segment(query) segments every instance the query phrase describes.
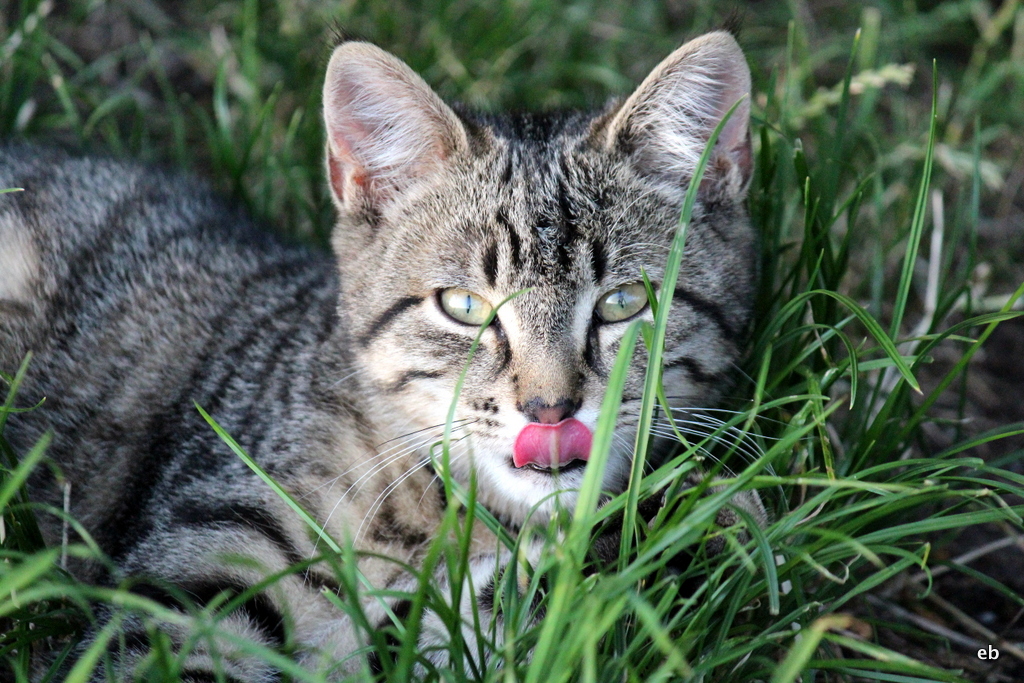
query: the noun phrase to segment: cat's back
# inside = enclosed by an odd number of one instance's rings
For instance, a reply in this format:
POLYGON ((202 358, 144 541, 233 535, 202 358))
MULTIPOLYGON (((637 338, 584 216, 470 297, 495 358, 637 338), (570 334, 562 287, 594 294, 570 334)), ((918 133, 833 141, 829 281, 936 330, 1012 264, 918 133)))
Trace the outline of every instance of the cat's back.
POLYGON ((283 316, 280 299, 295 297, 295 287, 320 291, 322 298, 330 299, 335 288, 333 270, 327 256, 282 243, 193 178, 156 168, 98 157, 76 157, 57 150, 25 145, 0 146, 0 189, 21 188, 0 197, 0 310, 3 314, 1 363, 8 368, 26 352, 46 353, 57 339, 70 354, 76 339, 93 349, 122 355, 134 348, 160 352, 152 345, 190 346, 224 330, 215 329, 217 318, 250 319, 254 324, 273 310, 283 316))
POLYGON ((173 292, 192 297, 206 291, 210 300, 237 288, 237 284, 297 259, 323 269, 325 277, 330 277, 326 260, 304 250, 288 248, 217 196, 196 178, 157 168, 100 157, 71 155, 56 149, 18 144, 0 145, 0 190, 17 188, 21 191, 0 195, 0 304, 15 311, 45 305, 60 299, 65 308, 85 309, 86 299, 102 310, 103 303, 126 295, 140 303, 144 292, 158 298, 173 292))
POLYGON ((338 290, 332 262, 326 255, 280 242, 193 178, 154 168, 25 145, 0 146, 0 188, 24 188, 0 195, 0 369, 12 373, 28 351, 33 354, 19 404, 47 400, 38 410, 12 418, 8 435, 19 449, 26 449, 46 429, 56 434, 50 453, 64 467, 95 476, 144 467, 137 455, 187 460, 192 453, 209 452, 211 431, 199 423, 192 402, 197 401, 230 427, 247 424, 248 446, 260 450, 257 439, 273 439, 286 420, 280 413, 304 399, 288 395, 302 391, 311 371, 317 346, 332 334, 338 290))

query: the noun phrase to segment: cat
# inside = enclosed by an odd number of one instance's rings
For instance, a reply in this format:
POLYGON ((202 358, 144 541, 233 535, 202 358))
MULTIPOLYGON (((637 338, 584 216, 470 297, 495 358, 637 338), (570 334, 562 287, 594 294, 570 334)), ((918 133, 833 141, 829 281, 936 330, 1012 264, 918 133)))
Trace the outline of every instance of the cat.
MULTIPOLYGON (((25 189, 0 196, 0 368, 10 372, 33 353, 19 401, 41 407, 11 416, 7 437, 21 453, 52 429, 49 453, 69 487, 70 509, 116 566, 81 562, 70 567, 82 580, 107 583, 134 576, 134 590, 173 607, 176 598, 159 586, 170 583, 202 602, 226 590, 236 592, 319 552, 304 522, 217 437, 193 405, 201 406, 335 538, 350 538, 361 551, 417 564, 445 512, 428 451, 440 438, 458 377, 481 325, 505 298, 468 365, 453 424, 450 472, 466 486, 474 470, 479 501, 511 530, 548 519, 556 506, 573 507, 610 369, 630 321, 652 318, 642 274, 658 287, 690 177, 709 136, 733 104, 736 111, 723 127, 698 196, 669 320, 663 382, 674 406, 711 408, 727 385, 749 324, 756 276, 756 238, 743 204, 752 172, 749 114, 750 74, 742 51, 729 32, 713 32, 688 42, 661 62, 629 97, 595 112, 491 115, 448 106, 402 61, 368 42, 342 42, 329 59, 323 93, 327 180, 339 216, 332 235, 333 257, 271 237, 193 178, 143 166, 12 143, 0 147, 0 186, 25 189), (226 562, 228 553, 253 558, 255 563, 226 562)), ((321 595, 339 587, 330 571, 316 564, 249 600, 223 623, 237 634, 275 647, 293 638, 300 663, 343 657, 363 645, 344 615, 321 595)), ((631 363, 603 487, 614 493, 627 485, 647 355, 640 344, 631 363)), ((505 558, 482 540, 469 563, 476 595, 486 594, 505 558)), ((367 557, 359 567, 373 586, 416 587, 396 563, 367 557)), ((144 624, 129 619, 117 666, 126 678, 147 648, 144 624)), ((235 656, 219 664, 231 680, 265 681, 277 675, 265 662, 235 656)), ((31 481, 35 497, 61 507, 61 483, 44 467, 31 481)), ((214 662, 201 643, 188 659, 184 678, 209 680, 214 662)), ((763 521, 764 509, 753 492, 734 501, 763 521)), ((43 520, 48 539, 59 539, 59 520, 43 520)))

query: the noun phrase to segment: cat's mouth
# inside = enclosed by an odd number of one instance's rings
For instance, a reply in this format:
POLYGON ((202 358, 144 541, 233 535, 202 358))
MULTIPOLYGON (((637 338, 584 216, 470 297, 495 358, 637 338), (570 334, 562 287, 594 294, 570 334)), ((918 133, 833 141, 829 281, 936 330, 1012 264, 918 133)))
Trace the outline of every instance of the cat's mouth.
POLYGON ((560 463, 556 466, 552 467, 545 467, 534 464, 528 464, 516 468, 522 470, 530 470, 539 472, 548 475, 566 474, 572 472, 583 469, 586 465, 588 461, 581 459, 574 459, 566 463, 560 463))
POLYGON ((515 468, 520 469, 526 468, 550 474, 565 473, 584 467, 589 459, 592 443, 592 433, 586 425, 574 418, 567 418, 555 424, 532 423, 525 426, 520 432, 514 444, 512 463, 515 468))

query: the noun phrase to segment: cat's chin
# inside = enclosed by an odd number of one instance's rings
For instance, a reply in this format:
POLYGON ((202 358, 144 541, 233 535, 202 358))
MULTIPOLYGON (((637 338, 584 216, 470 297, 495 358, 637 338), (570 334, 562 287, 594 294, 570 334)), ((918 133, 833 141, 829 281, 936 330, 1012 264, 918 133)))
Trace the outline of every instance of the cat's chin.
MULTIPOLYGON (((481 478, 479 492, 481 502, 492 512, 518 526, 529 524, 545 524, 559 510, 571 512, 575 507, 577 496, 586 472, 587 462, 582 460, 573 460, 556 469, 531 466, 516 467, 511 456, 503 459, 494 458, 492 466, 484 468, 487 476, 481 478)), ((617 491, 622 489, 628 479, 628 463, 620 463, 614 456, 606 467, 602 489, 606 491, 617 491)))
POLYGON ((541 490, 543 496, 559 495, 559 492, 571 492, 575 499, 575 492, 582 484, 587 463, 581 460, 574 460, 556 469, 527 465, 520 467, 515 467, 509 460, 507 467, 511 475, 522 485, 541 490))

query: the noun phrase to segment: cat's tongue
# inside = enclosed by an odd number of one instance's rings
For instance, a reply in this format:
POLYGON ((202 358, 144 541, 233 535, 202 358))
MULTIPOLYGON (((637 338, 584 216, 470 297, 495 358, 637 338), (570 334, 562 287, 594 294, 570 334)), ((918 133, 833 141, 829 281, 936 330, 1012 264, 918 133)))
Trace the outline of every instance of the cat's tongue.
POLYGON ((573 460, 587 461, 591 450, 592 435, 588 427, 575 418, 567 418, 555 424, 530 423, 521 430, 514 444, 513 451, 513 464, 518 468, 529 465, 544 469, 553 469, 567 464, 573 460))

